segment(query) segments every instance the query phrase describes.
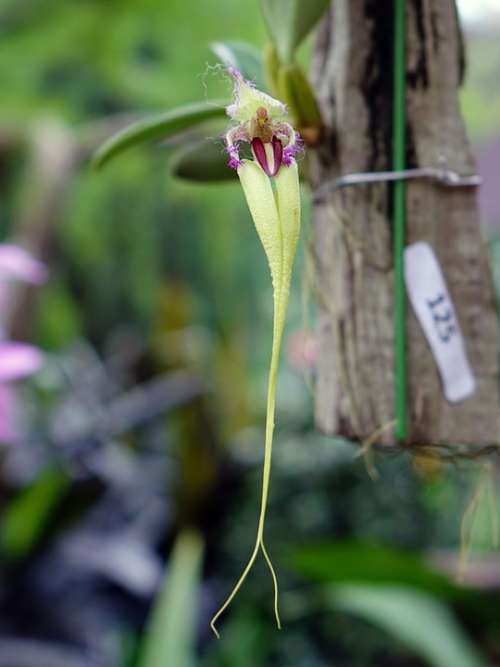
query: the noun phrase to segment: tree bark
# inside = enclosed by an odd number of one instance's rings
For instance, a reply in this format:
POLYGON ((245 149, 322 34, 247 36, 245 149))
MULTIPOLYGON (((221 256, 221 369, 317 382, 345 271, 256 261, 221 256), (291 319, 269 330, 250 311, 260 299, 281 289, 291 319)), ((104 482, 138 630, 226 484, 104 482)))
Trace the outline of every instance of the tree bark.
MULTIPOLYGON (((390 183, 345 187, 320 198, 315 202, 315 263, 320 315, 319 320, 320 359, 316 390, 316 421, 321 431, 365 440, 381 428, 378 443, 396 445, 390 422, 394 420, 393 335, 393 272, 390 183)), ((407 183, 407 243, 426 240, 434 248, 453 300, 477 384, 475 394, 458 404, 449 404, 444 397, 437 368, 416 317, 408 304, 407 320, 409 445, 460 447, 473 452, 498 441, 498 335, 496 307, 486 252, 481 241, 475 188, 448 188, 431 181, 413 180, 407 183)), ((324 142, 315 155, 313 185, 319 188, 348 173, 391 170, 391 144, 393 45, 393 2, 389 0, 335 0, 321 27, 313 67, 313 79, 327 127, 324 142)), ((461 174, 475 174, 475 167, 459 108, 458 93, 465 62, 454 0, 407 0, 407 168, 439 166, 444 159, 447 167, 461 174)))

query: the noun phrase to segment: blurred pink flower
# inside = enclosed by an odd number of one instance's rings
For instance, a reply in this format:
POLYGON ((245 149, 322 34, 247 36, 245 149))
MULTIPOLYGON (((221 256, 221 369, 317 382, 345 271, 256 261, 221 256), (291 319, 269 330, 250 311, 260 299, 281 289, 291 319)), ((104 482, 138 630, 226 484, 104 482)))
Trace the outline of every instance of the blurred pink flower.
POLYGON ((318 357, 318 343, 316 335, 313 332, 299 329, 291 333, 288 337, 286 348, 286 356, 289 363, 294 369, 303 372, 315 370, 318 357))
POLYGON ((47 270, 44 264, 34 258, 25 250, 15 245, 6 243, 0 243, 0 280, 3 281, 11 279, 15 279, 32 284, 42 284, 47 278, 47 270))
POLYGON ((0 342, 0 385, 29 376, 38 370, 41 366, 43 362, 43 355, 37 348, 27 344, 12 342, 0 342))
MULTIPOLYGON (((9 383, 26 377, 36 372, 43 363, 43 354, 39 349, 27 344, 0 340, 0 443, 13 443, 19 440, 20 433, 18 428, 20 407, 15 390, 9 383)), ((47 271, 45 266, 20 247, 10 244, 0 244, 0 301, 5 306, 8 294, 6 283, 11 280, 17 280, 30 284, 39 285, 47 279, 47 271)))

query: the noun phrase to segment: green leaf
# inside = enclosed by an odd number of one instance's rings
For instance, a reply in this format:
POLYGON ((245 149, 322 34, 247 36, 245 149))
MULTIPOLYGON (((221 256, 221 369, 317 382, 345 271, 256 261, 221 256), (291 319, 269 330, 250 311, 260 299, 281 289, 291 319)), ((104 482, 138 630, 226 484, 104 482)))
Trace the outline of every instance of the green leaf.
POLYGON ((6 558, 19 559, 28 555, 36 545, 43 534, 51 514, 68 488, 69 480, 65 473, 57 468, 50 468, 15 497, 3 513, 0 524, 0 551, 6 558))
POLYGON ((291 62, 295 50, 319 20, 330 4, 330 0, 262 0, 262 11, 271 36, 275 42, 281 59, 286 62, 291 62))
POLYGON ((170 167, 173 174, 179 178, 197 182, 211 182, 232 180, 236 179, 236 171, 228 167, 228 158, 221 142, 210 140, 202 140, 189 144, 185 149, 181 149, 174 153, 170 167))
POLYGON ((372 544, 347 542, 343 543, 312 545, 298 548, 292 551, 289 560, 293 569, 302 575, 319 583, 350 582, 373 584, 396 584, 412 586, 416 588, 455 600, 467 596, 467 592, 454 584, 445 576, 432 570, 417 555, 396 549, 372 544))
POLYGON ((276 46, 274 42, 269 41, 264 48, 263 55, 263 67, 266 81, 267 81, 271 90, 271 94, 276 97, 279 97, 278 83, 279 73, 282 66, 276 46))
POLYGON ((236 67, 242 73, 245 78, 254 82, 257 87, 262 90, 265 88, 262 59, 258 50, 247 42, 231 41, 224 42, 214 42, 210 44, 210 49, 224 65, 236 67))
POLYGON ((139 663, 139 667, 155 667, 171 665, 177 667, 194 667, 196 631, 196 614, 198 606, 198 593, 201 567, 204 549, 203 539, 196 531, 184 530, 177 537, 171 556, 164 584, 155 603, 151 616, 147 624, 143 649, 139 663))
POLYGON ((209 104, 205 102, 186 105, 167 112, 148 117, 125 128, 109 138, 95 153, 92 163, 94 167, 99 168, 124 151, 136 145, 155 140, 165 139, 210 119, 225 116, 225 102, 216 101, 209 104))
POLYGON ((319 132, 322 125, 322 121, 320 111, 311 86, 300 65, 294 63, 289 65, 282 65, 279 70, 278 75, 277 88, 279 93, 278 97, 288 106, 289 112, 295 124, 299 129, 306 128, 310 130, 316 128, 318 131, 318 141, 319 139, 319 132))
POLYGON ((434 667, 487 667, 472 643, 464 633, 447 607, 431 596, 411 588, 399 587, 375 587, 348 584, 335 586, 328 598, 335 608, 361 617, 379 627, 413 651, 434 667))

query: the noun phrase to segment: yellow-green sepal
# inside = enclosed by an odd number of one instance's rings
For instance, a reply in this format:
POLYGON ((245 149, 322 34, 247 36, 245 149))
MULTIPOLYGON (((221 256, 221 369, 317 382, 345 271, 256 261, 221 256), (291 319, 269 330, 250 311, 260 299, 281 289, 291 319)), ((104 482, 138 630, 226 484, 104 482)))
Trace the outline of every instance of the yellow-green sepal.
POLYGON ((282 242, 282 288, 286 286, 287 292, 291 280, 293 265, 300 233, 301 211, 299 174, 297 162, 293 162, 290 166, 281 168, 274 179, 276 191, 276 197, 282 242))
POLYGON ((250 212, 263 247, 269 264, 275 294, 275 298, 281 287, 282 245, 280 226, 276 202, 270 179, 262 170, 259 165, 250 160, 244 160, 242 164, 238 169, 238 174, 250 212))
POLYGON ((249 560, 235 586, 212 620, 210 625, 218 637, 216 622, 232 601, 242 586, 261 551, 270 570, 274 588, 274 609, 278 628, 281 628, 278 600, 279 593, 277 576, 265 544, 264 529, 270 482, 278 369, 282 337, 285 322, 292 268, 300 231, 300 193, 297 163, 288 167, 282 166, 276 176, 271 180, 254 161, 245 160, 237 170, 253 220, 268 260, 272 277, 274 296, 274 320, 271 356, 269 371, 261 506, 255 544, 249 560))

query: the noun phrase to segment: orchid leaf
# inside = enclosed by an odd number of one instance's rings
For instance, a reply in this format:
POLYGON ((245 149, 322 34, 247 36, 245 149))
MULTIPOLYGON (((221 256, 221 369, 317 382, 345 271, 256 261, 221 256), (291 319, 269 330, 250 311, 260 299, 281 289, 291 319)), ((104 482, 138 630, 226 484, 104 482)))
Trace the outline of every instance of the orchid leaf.
POLYGON ((294 52, 323 15, 330 3, 330 0, 262 0, 262 11, 271 36, 276 44, 279 55, 283 61, 288 63, 292 61, 294 52))
POLYGON ((139 663, 139 667, 157 667, 161 665, 171 665, 177 667, 194 667, 195 656, 197 596, 199 592, 200 577, 204 548, 204 541, 197 532, 185 530, 178 535, 172 553, 164 585, 158 596, 146 628, 145 642, 139 663))
POLYGON ((279 70, 277 83, 280 99, 284 101, 287 105, 296 125, 300 128, 321 128, 322 122, 320 111, 312 88, 301 66, 296 63, 288 65, 282 65, 279 70))
POLYGON ((170 166, 173 175, 182 179, 198 182, 213 182, 231 180, 235 180, 237 176, 236 172, 228 167, 228 158, 221 143, 211 140, 200 140, 189 144, 185 149, 180 149, 174 153, 170 166))
POLYGON ((250 44, 245 42, 233 41, 228 41, 222 42, 218 41, 210 44, 210 49, 225 66, 232 66, 238 69, 246 79, 251 81, 260 89, 264 88, 263 64, 261 56, 258 50, 250 44))
POLYGON ((433 667, 487 667, 485 663, 470 640, 462 630, 446 606, 437 599, 427 594, 408 587, 390 586, 381 587, 350 584, 334 586, 328 599, 336 609, 356 615, 377 626, 417 654, 433 667))
POLYGON ((291 568, 305 578, 323 585, 354 582, 369 585, 408 585, 453 601, 461 599, 466 595, 466 591, 455 584, 446 576, 432 569, 427 563, 414 553, 392 547, 366 542, 328 542, 297 547, 290 552, 289 561, 291 568))
POLYGON ((207 120, 225 116, 225 102, 217 101, 210 104, 206 102, 189 104, 166 112, 151 116, 136 122, 121 130, 104 142, 95 154, 92 162, 94 167, 100 168, 116 156, 137 145, 152 141, 166 139, 207 120))

